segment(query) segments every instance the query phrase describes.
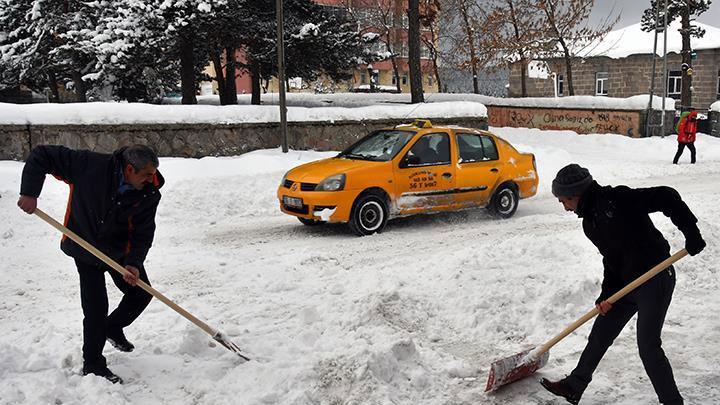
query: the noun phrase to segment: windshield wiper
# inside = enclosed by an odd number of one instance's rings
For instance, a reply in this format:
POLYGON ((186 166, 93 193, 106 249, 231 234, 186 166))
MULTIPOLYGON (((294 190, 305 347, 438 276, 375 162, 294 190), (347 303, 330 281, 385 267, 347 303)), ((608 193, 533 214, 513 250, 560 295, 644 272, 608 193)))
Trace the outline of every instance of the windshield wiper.
POLYGON ((361 154, 347 153, 343 153, 345 154, 341 154, 340 157, 344 157, 352 159, 372 160, 374 158, 371 156, 369 156, 361 154))

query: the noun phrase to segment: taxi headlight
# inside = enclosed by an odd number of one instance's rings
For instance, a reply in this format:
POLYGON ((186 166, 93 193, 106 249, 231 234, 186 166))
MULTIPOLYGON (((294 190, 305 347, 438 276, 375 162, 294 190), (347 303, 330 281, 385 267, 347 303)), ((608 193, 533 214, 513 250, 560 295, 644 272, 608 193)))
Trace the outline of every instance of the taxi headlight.
POLYGON ((326 178, 317 185, 315 189, 317 191, 339 191, 344 189, 346 177, 345 174, 338 174, 326 178))

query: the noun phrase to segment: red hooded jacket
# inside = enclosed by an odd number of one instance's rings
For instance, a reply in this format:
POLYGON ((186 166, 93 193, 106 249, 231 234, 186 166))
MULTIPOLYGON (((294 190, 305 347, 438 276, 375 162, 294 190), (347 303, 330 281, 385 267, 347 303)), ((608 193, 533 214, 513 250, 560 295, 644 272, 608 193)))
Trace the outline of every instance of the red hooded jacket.
POLYGON ((693 111, 679 124, 678 129, 678 142, 686 144, 695 142, 697 129, 697 112, 693 111))

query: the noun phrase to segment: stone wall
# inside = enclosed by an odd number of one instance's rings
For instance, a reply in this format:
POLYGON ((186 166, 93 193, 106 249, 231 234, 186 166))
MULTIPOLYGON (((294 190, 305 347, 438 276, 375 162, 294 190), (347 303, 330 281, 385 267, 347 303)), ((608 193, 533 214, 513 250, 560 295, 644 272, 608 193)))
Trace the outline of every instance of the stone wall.
MULTIPOLYGON (((77 149, 87 149, 100 152, 110 152, 122 146, 137 143, 150 145, 160 156, 171 157, 231 156, 249 152, 253 150, 278 147, 282 143, 278 123, 245 123, 224 125, 218 124, 89 125, 0 125, 0 160, 24 160, 34 146, 41 144, 55 144, 77 149)), ((410 118, 398 120, 383 120, 316 122, 288 122, 288 142, 291 149, 342 150, 372 130, 409 122, 410 118)), ((487 119, 483 117, 473 118, 472 117, 432 119, 433 123, 439 125, 456 125, 487 130, 487 119)))
MULTIPOLYGON (((489 125, 500 127, 523 127, 550 130, 571 130, 581 134, 604 133, 622 134, 632 137, 638 137, 661 134, 661 128, 652 128, 649 134, 646 134, 646 111, 551 108, 500 106, 488 106, 489 125)), ((672 121, 675 112, 671 111, 666 113, 665 129, 664 134, 669 134, 673 132, 672 121)), ((660 124, 660 112, 654 111, 652 123, 660 124)))
MULTIPOLYGON (((635 54, 625 58, 593 57, 578 60, 574 63, 572 72, 575 95, 596 95, 596 72, 608 72, 608 78, 606 85, 608 97, 624 98, 640 94, 648 94, 651 80, 652 68, 652 56, 648 54, 635 54)), ((699 110, 706 110, 719 96, 718 81, 720 73, 720 49, 697 50, 697 59, 692 62, 694 73, 692 79, 693 90, 692 99, 692 106, 699 110)), ((551 76, 547 79, 534 79, 526 78, 528 97, 553 97, 555 93, 555 83, 551 76)), ((518 63, 511 68, 509 97, 519 97, 521 93, 520 72, 518 63)), ((567 77, 564 61, 559 59, 548 60, 550 71, 564 76, 564 96, 569 96, 567 77)), ((657 59, 655 95, 662 94, 664 77, 662 59, 657 59)), ((681 71, 681 55, 671 52, 668 56, 668 71, 681 71)), ((668 96, 678 100, 677 106, 679 107, 680 94, 668 96)))

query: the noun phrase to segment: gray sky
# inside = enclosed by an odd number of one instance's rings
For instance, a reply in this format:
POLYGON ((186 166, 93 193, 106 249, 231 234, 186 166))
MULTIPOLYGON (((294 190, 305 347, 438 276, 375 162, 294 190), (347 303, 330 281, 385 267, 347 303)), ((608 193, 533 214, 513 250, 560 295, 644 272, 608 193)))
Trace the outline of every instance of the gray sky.
MULTIPOLYGON (((650 0, 596 0, 595 7, 591 16, 591 22, 597 23, 607 16, 610 11, 614 8, 614 15, 620 14, 620 19, 614 29, 621 28, 639 22, 642 16, 644 10, 650 6, 650 0)), ((709 10, 702 14, 698 19, 699 22, 720 28, 720 0, 714 0, 711 4, 709 10)))

